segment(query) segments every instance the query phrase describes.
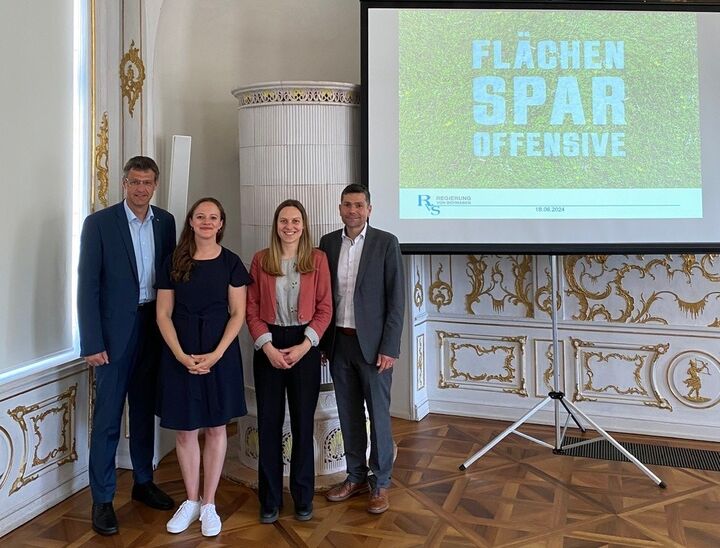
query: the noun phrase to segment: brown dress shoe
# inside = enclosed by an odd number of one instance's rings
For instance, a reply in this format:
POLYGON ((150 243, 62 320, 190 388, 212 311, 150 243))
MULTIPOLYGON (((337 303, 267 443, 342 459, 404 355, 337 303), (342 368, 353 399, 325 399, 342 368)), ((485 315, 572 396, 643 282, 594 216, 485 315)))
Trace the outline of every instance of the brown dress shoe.
POLYGON ((373 514, 380 514, 389 509, 388 489, 378 487, 371 492, 367 508, 367 511, 373 514))
POLYGON ((335 502, 343 501, 358 494, 367 492, 369 489, 367 483, 354 483, 347 479, 343 483, 331 488, 326 494, 326 498, 328 501, 335 502))

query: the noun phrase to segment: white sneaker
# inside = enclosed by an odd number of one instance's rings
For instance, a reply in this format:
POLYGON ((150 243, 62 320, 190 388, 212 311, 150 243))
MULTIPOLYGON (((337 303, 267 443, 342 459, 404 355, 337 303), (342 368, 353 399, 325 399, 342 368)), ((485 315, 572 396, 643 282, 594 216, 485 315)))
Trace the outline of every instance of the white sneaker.
POLYGON ((195 521, 200 517, 201 511, 201 501, 194 501, 186 500, 181 505, 170 520, 167 523, 166 527, 168 532, 173 533, 180 533, 184 531, 195 521))
POLYGON ((202 506, 200 513, 201 527, 202 535, 208 537, 216 536, 220 533, 222 526, 221 520, 216 511, 214 504, 206 504, 202 506))

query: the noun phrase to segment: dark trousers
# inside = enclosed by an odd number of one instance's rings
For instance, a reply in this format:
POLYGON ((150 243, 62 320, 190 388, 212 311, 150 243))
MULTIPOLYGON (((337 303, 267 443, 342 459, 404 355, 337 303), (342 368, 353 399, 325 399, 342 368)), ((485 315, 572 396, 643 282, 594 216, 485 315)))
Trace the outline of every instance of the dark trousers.
POLYGON ((110 356, 110 363, 95 368, 95 396, 89 458, 89 478, 92 497, 95 503, 112 502, 116 488, 116 453, 119 439, 122 416, 126 397, 129 405, 129 445, 134 481, 141 484, 152 480, 152 462, 154 451, 155 397, 161 341, 155 318, 155 304, 149 304, 139 309, 136 315, 131 336, 124 354, 118 357, 110 356))
MULTIPOLYGON (((292 446, 290 461, 290 491, 296 506, 308 506, 314 497, 314 417, 320 389, 320 352, 313 346, 302 359, 290 369, 276 369, 270 363, 262 350, 255 351, 253 363, 257 406, 258 432, 259 436, 258 493, 260 503, 265 510, 282 507, 283 471, 283 437, 282 430, 285 414, 286 392, 291 424, 292 446)), ((292 326, 288 327, 270 326, 274 346, 280 350, 303 342, 305 326, 292 326)))
POLYGON ((354 483, 361 483, 368 479, 373 487, 390 487, 393 462, 393 444, 390 411, 390 399, 392 376, 392 368, 379 373, 375 363, 367 363, 364 358, 356 336, 350 336, 338 331, 336 337, 333 357, 330 366, 336 397, 339 417, 343 439, 348 476, 349 480, 354 483), (366 460, 367 436, 365 405, 366 403, 370 421, 370 459, 366 460), (368 478, 368 466, 373 475, 368 478))

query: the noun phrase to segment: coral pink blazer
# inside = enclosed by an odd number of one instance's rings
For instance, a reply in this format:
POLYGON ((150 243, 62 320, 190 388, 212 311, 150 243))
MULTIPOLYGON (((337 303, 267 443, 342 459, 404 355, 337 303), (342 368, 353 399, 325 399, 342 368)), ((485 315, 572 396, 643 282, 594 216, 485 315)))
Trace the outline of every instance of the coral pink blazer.
MULTIPOLYGON (((329 325, 332 317, 332 299, 330 271, 325 253, 317 249, 313 249, 313 257, 315 268, 312 272, 301 274, 298 302, 298 320, 303 325, 308 324, 317 334, 321 338, 329 325)), ((274 324, 276 320, 276 277, 270 275, 263 271, 261 265, 262 258, 268 249, 264 249, 256 253, 253 258, 250 273, 254 283, 248 285, 246 320, 251 335, 254 341, 264 334, 269 332, 268 324, 274 324)))

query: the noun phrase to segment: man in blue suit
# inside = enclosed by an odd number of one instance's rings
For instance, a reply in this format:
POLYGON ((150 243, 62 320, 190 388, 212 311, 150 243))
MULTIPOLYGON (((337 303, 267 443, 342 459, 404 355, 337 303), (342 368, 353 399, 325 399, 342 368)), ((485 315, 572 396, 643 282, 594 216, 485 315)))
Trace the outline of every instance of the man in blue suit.
POLYGON ((89 458, 89 480, 93 500, 92 515, 93 529, 103 535, 117 534, 118 526, 112 503, 116 489, 115 457, 120 434, 121 419, 126 399, 129 405, 130 454, 133 466, 134 485, 131 497, 157 509, 170 510, 175 503, 153 483, 153 473, 155 392, 161 340, 155 317, 155 274, 176 244, 175 222, 171 213, 149 205, 157 185, 159 170, 155 161, 139 155, 130 159, 124 167, 123 188, 126 198, 120 203, 97 212, 86 218, 82 228, 78 274, 78 316, 82 357, 95 372, 95 399, 89 458))
POLYGON ((352 183, 343 190, 339 210, 345 228, 322 236, 319 246, 327 255, 331 273, 334 302, 334 326, 326 331, 322 346, 328 351, 344 445, 348 476, 345 481, 327 492, 326 497, 330 502, 340 501, 370 490, 367 512, 379 514, 389 509, 388 490, 390 486, 394 452, 390 416, 390 395, 393 365, 399 355, 404 313, 404 281, 401 252, 397 238, 390 233, 370 227, 368 221, 371 211, 370 194, 366 187, 352 183), (366 458, 367 439, 365 405, 368 410, 370 421, 371 447, 369 462, 366 458))

